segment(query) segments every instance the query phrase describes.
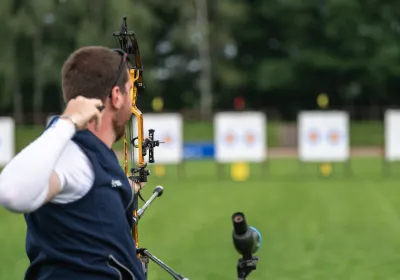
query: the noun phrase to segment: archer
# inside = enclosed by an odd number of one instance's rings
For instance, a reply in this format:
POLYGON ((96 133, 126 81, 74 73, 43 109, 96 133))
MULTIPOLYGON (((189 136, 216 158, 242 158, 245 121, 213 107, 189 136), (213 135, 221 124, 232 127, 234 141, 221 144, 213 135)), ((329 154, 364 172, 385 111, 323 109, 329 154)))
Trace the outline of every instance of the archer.
POLYGON ((119 279, 140 280, 145 279, 141 264, 136 255, 136 247, 131 235, 133 204, 134 193, 143 187, 144 183, 130 182, 122 169, 112 148, 113 144, 124 136, 126 125, 131 117, 132 100, 129 93, 133 86, 129 76, 128 55, 121 50, 114 51, 103 47, 84 47, 74 52, 65 62, 62 71, 62 84, 63 96, 67 106, 62 115, 53 119, 43 134, 18 154, 4 169, 0 176, 0 204, 10 211, 24 214, 27 226, 26 246, 30 264, 25 276, 26 280, 37 280, 41 279, 58 280, 68 279, 103 280, 119 279), (24 174, 20 177, 20 171, 24 169, 24 174))

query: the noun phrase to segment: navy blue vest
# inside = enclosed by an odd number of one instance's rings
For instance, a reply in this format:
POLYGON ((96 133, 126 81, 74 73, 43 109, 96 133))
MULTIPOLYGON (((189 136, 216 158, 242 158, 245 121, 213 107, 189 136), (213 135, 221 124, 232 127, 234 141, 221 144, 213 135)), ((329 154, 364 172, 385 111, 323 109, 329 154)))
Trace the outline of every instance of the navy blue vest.
POLYGON ((92 164, 95 176, 95 182, 90 191, 82 198, 72 203, 66 204, 47 203, 36 211, 24 215, 27 225, 26 248, 30 264, 25 276, 25 280, 68 280, 72 279, 81 280, 144 280, 144 273, 140 262, 137 257, 135 244, 131 235, 133 204, 133 193, 128 180, 122 169, 114 152, 93 134, 89 130, 77 132, 72 140, 82 149, 92 164))

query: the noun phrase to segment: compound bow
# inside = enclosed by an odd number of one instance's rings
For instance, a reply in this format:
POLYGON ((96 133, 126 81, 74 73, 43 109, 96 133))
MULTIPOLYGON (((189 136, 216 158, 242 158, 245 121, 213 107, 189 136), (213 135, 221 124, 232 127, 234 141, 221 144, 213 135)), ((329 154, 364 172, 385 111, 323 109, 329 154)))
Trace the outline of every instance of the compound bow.
MULTIPOLYGON (((148 154, 148 163, 154 163, 154 148, 158 146, 161 142, 154 139, 154 130, 150 128, 148 137, 144 139, 144 129, 142 112, 137 108, 136 101, 139 93, 143 92, 145 87, 143 81, 143 69, 137 40, 133 31, 128 31, 127 26, 126 17, 123 18, 120 32, 112 32, 120 48, 129 55, 134 57, 134 65, 130 65, 129 74, 131 80, 134 85, 130 93, 132 102, 132 117, 128 125, 128 130, 130 135, 130 139, 128 139, 126 132, 124 136, 124 170, 129 179, 137 183, 143 182, 147 182, 147 178, 150 174, 150 171, 146 169, 147 165, 144 157, 148 154), (129 146, 131 146, 131 162, 133 167, 135 160, 134 148, 138 148, 138 166, 129 169, 129 146), (137 137, 134 136, 133 129, 134 118, 136 118, 137 124, 137 137)), ((163 191, 162 187, 158 185, 155 189, 150 199, 146 202, 142 208, 138 209, 138 196, 144 202, 139 190, 135 196, 134 203, 133 221, 132 236, 136 245, 138 257, 141 261, 146 279, 148 274, 148 264, 150 259, 156 263, 169 273, 174 279, 183 280, 189 280, 170 268, 157 258, 151 254, 145 249, 139 247, 138 223, 147 208, 155 198, 161 196, 163 191)))
MULTIPOLYGON (((149 138, 144 139, 143 118, 142 113, 137 107, 136 102, 138 94, 143 92, 145 87, 143 83, 143 69, 141 61, 140 54, 135 34, 131 31, 128 32, 127 27, 126 18, 124 16, 120 32, 114 32, 113 35, 119 43, 119 47, 129 55, 134 55, 134 65, 130 65, 129 74, 131 80, 134 86, 132 88, 130 94, 132 102, 132 117, 128 125, 128 130, 130 133, 129 143, 126 131, 124 137, 124 169, 127 176, 133 181, 137 183, 143 182, 147 182, 147 176, 150 175, 150 171, 146 169, 147 165, 144 158, 149 148, 149 162, 154 162, 154 147, 159 145, 159 141, 154 141, 154 130, 149 130, 149 138), (134 148, 138 148, 138 167, 129 169, 129 161, 128 156, 129 150, 129 146, 132 146, 131 151, 131 162, 134 166, 134 148), (138 131, 137 132, 137 137, 134 137, 133 130, 133 125, 134 117, 136 117, 138 131)), ((138 220, 139 220, 138 211, 138 196, 143 200, 139 191, 135 196, 134 207, 132 236, 135 241, 136 247, 139 248, 138 220)), ((148 263, 147 259, 143 259, 138 253, 138 256, 141 260, 146 272, 148 263)))

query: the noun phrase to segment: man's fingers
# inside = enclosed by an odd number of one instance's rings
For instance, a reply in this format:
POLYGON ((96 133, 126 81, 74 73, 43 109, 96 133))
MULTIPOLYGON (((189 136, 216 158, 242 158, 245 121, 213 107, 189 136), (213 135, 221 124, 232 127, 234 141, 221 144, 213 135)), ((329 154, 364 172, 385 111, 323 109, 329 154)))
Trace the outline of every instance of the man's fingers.
POLYGON ((101 124, 101 118, 102 112, 104 108, 104 106, 102 101, 98 99, 92 99, 95 107, 96 109, 94 118, 95 122, 96 130, 98 130, 101 124))
POLYGON ((101 123, 101 117, 104 106, 101 100, 97 99, 92 99, 93 105, 94 106, 92 109, 94 116, 93 114, 92 120, 96 121, 95 122, 95 127, 96 131, 98 131, 100 127, 101 123))
POLYGON ((101 125, 102 118, 101 115, 102 117, 102 112, 99 110, 98 109, 95 113, 94 118, 96 130, 98 131, 101 125))
POLYGON ((98 114, 97 123, 97 127, 98 131, 101 125, 102 119, 102 115, 101 110, 98 114))
POLYGON ((102 112, 104 111, 104 106, 102 101, 98 99, 90 99, 80 96, 79 96, 74 99, 70 100, 64 112, 65 115, 73 115, 79 129, 83 129, 87 128, 87 124, 92 121, 95 121, 95 126, 97 130, 100 127, 101 123, 102 112))
POLYGON ((103 102, 101 100, 97 99, 92 99, 96 108, 100 111, 102 111, 104 108, 103 102))

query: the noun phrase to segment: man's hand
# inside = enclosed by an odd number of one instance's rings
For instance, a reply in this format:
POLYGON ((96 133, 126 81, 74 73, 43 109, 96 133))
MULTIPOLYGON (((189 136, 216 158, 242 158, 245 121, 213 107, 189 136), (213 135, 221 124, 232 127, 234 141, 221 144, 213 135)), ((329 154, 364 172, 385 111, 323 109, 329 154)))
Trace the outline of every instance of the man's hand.
POLYGON ((98 99, 90 99, 80 96, 77 97, 69 101, 66 108, 60 118, 66 118, 73 122, 77 130, 83 130, 87 128, 89 122, 94 121, 96 122, 96 128, 100 127, 102 110, 101 109, 103 105, 102 101, 98 99))
POLYGON ((135 194, 137 193, 144 187, 146 183, 144 182, 137 183, 131 180, 129 180, 131 184, 132 189, 133 189, 135 194))

